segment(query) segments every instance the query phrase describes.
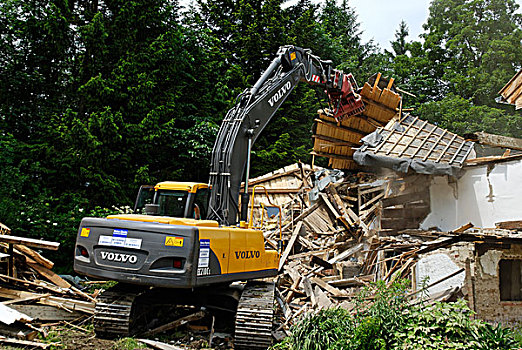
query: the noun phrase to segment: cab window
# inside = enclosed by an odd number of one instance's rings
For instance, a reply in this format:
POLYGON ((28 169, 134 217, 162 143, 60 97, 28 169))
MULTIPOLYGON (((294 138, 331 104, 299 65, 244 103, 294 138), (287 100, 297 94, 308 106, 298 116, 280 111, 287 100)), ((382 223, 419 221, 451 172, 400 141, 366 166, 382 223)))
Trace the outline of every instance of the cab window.
POLYGON ((154 186, 150 185, 142 185, 139 190, 137 198, 134 207, 134 213, 138 214, 142 214, 144 208, 146 204, 152 204, 155 193, 155 191, 154 186))
POLYGON ((157 203, 159 206, 159 215, 166 216, 177 217, 181 218, 185 216, 184 215, 187 198, 188 193, 186 191, 159 190, 157 193, 157 203))
POLYGON ((205 219, 206 219, 207 215, 208 207, 208 199, 209 191, 206 187, 202 189, 198 189, 194 200, 194 218, 205 219), (199 218, 196 212, 197 211, 196 206, 199 208, 199 218))

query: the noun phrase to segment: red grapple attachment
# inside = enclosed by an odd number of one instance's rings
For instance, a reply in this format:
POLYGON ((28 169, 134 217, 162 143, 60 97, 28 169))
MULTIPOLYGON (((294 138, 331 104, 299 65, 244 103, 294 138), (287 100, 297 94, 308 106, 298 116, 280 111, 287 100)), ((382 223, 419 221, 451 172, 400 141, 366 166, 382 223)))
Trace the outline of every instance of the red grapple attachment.
POLYGON ((333 117, 339 122, 347 117, 359 114, 364 111, 365 107, 361 96, 354 92, 358 88, 355 80, 351 74, 344 74, 340 72, 336 72, 333 84, 335 88, 326 90, 330 101, 330 106, 332 110, 333 117), (339 84, 341 84, 341 88, 339 89, 339 84))

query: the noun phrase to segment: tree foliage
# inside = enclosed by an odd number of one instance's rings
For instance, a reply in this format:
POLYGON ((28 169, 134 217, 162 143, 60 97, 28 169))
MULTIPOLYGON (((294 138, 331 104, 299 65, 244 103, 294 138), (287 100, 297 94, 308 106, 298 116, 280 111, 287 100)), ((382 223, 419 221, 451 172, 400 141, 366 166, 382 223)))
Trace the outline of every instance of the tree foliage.
MULTIPOLYGON (((405 105, 416 107, 418 116, 460 133, 481 130, 513 136, 521 136, 520 115, 515 115, 512 109, 494 104, 493 97, 522 63, 520 17, 514 0, 436 0, 432 2, 423 41, 408 41, 408 23, 402 22, 391 45, 393 52, 383 52, 374 42, 363 42, 356 12, 347 0, 318 3, 306 0, 287 7, 284 0, 196 0, 184 10, 176 0, 7 0, 0 5, 0 181, 0 221, 14 228, 17 234, 59 240, 71 249, 79 218, 98 206, 131 205, 138 185, 165 180, 207 181, 210 155, 217 128, 238 94, 257 80, 281 45, 291 44, 312 49, 314 54, 333 61, 335 66, 353 74, 360 84, 377 71, 394 76, 400 87, 417 95, 406 99, 405 105)), ((298 160, 310 161, 311 128, 316 111, 322 107, 322 93, 300 84, 282 106, 254 147, 252 175, 258 175, 298 160)), ((64 264, 69 264, 70 251, 65 251, 64 264)))

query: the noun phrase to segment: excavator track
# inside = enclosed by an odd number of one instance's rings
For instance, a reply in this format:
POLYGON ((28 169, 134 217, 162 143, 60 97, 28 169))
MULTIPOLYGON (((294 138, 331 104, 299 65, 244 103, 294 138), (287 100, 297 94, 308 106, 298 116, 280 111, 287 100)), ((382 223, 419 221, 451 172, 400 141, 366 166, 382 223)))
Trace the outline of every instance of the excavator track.
POLYGON ((133 335, 135 331, 134 323, 135 319, 135 309, 132 308, 136 298, 140 296, 140 290, 132 289, 125 291, 121 288, 112 288, 105 291, 97 297, 98 300, 95 306, 94 322, 94 328, 95 332, 99 337, 106 338, 127 337, 133 335))
POLYGON ((235 342, 234 340, 235 349, 267 349, 272 343, 272 329, 274 313, 275 283, 271 282, 252 281, 247 283, 240 298, 236 315, 235 330, 235 342))

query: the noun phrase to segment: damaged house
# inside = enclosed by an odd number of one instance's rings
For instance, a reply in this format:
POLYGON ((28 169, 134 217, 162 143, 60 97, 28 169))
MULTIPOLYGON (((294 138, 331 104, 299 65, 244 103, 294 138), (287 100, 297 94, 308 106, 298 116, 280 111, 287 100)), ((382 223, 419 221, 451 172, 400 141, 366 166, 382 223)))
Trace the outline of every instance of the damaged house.
POLYGON ((351 171, 344 174, 302 165, 295 165, 249 181, 267 188, 265 195, 254 199, 257 209, 262 208, 266 197, 276 196, 282 218, 282 231, 266 214, 267 242, 274 247, 280 234, 285 244, 280 266, 282 276, 278 284, 278 300, 286 319, 282 331, 304 312, 337 305, 349 309, 354 306, 350 299, 369 281, 382 280, 390 283, 402 277, 412 280, 412 299, 426 293, 431 301, 449 301, 464 296, 479 318, 493 322, 514 323, 522 320, 522 236, 518 232, 522 227, 522 151, 522 140, 483 133, 457 135, 403 111, 401 92, 394 84, 393 79, 386 79, 379 74, 374 76, 359 90, 366 107, 362 114, 338 122, 320 110, 314 126, 314 156, 329 157, 329 167, 351 171), (502 155, 483 157, 477 155, 482 147, 497 147, 502 155))

